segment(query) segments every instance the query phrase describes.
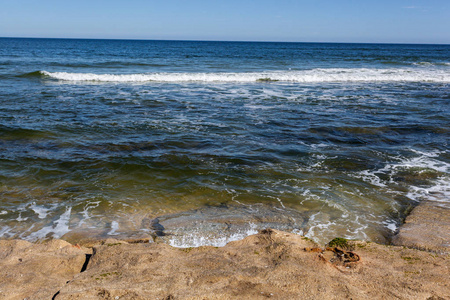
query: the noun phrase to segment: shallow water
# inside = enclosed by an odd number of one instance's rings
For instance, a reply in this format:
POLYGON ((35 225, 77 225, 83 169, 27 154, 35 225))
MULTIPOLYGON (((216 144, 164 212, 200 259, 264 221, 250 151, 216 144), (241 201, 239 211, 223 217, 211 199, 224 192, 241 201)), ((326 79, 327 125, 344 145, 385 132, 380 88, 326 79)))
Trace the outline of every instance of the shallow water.
POLYGON ((422 200, 448 201, 450 193, 450 152, 448 148, 450 126, 450 46, 270 43, 10 39, 0 39, 0 237, 35 240, 81 233, 99 236, 129 236, 150 234, 151 230, 145 221, 158 217, 167 234, 164 239, 175 245, 220 244, 269 226, 299 233, 323 243, 336 236, 386 242, 412 207, 422 200), (222 219, 224 215, 232 221, 224 228, 222 219))

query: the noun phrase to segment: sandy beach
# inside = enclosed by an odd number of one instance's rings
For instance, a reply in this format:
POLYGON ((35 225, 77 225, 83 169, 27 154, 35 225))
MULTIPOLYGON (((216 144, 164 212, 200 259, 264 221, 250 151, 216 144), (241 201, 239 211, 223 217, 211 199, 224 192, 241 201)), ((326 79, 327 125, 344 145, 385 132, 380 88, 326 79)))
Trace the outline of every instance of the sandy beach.
POLYGON ((328 245, 319 245, 304 237, 281 231, 268 229, 222 247, 175 248, 163 243, 134 240, 126 241, 107 239, 91 247, 55 240, 37 245, 21 240, 0 240, 0 299, 263 299, 446 299, 450 299, 450 262, 449 251, 450 215, 448 209, 427 201, 413 211, 390 246, 368 242, 339 240, 328 245), (434 226, 438 219, 439 227, 434 226))

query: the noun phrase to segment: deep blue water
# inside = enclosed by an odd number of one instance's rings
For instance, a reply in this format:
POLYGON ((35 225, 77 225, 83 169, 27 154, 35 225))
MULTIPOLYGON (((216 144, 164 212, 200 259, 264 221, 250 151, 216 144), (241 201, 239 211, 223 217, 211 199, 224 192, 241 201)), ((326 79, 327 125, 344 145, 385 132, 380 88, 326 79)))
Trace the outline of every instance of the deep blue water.
POLYGON ((150 234, 153 229, 146 221, 157 217, 169 235, 168 242, 177 245, 220 244, 268 226, 305 234, 321 243, 337 236, 387 242, 410 209, 425 199, 447 204, 450 193, 450 152, 448 148, 450 126, 450 45, 410 45, 157 41, 43 39, 0 39, 0 238, 20 237, 32 240, 53 237, 70 238, 71 234, 104 236, 113 235, 130 236, 150 234), (213 231, 215 225, 220 227, 221 241, 213 231), (229 224, 224 229, 217 224, 229 224))

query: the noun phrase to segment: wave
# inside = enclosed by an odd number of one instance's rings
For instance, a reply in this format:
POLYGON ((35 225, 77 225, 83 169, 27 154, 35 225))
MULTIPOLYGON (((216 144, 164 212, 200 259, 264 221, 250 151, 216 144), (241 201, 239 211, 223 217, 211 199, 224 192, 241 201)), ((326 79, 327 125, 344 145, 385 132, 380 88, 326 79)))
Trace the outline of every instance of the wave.
POLYGON ((44 73, 44 71, 33 71, 35 72, 26 73, 18 76, 18 77, 23 78, 40 78, 46 76, 44 73))
POLYGON ((270 82, 274 81, 307 83, 337 82, 427 82, 450 83, 450 71, 444 70, 421 70, 409 68, 399 69, 379 69, 357 68, 350 69, 338 68, 332 68, 328 69, 316 69, 297 71, 278 71, 264 72, 230 73, 173 73, 165 72, 133 74, 100 74, 38 71, 22 75, 22 77, 33 77, 50 78, 65 81, 71 81, 112 82, 182 82, 270 82))
POLYGON ((437 62, 433 63, 429 62, 415 62, 417 63, 413 63, 413 65, 420 66, 450 66, 450 63, 448 62, 437 62))

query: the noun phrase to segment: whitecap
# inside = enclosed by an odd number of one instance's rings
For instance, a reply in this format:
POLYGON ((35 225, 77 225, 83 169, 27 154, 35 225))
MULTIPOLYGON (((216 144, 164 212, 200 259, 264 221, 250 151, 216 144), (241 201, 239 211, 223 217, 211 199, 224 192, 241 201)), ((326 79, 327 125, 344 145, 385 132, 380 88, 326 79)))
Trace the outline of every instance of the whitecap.
POLYGON ((105 74, 83 73, 56 72, 40 71, 41 75, 64 81, 72 81, 113 82, 127 82, 131 83, 156 81, 157 82, 260 82, 264 79, 264 82, 294 82, 303 83, 346 82, 429 82, 450 83, 450 72, 442 69, 404 68, 380 69, 358 68, 318 68, 309 70, 295 71, 246 72, 238 73, 225 72, 215 73, 172 73, 166 72, 131 74, 105 74))

